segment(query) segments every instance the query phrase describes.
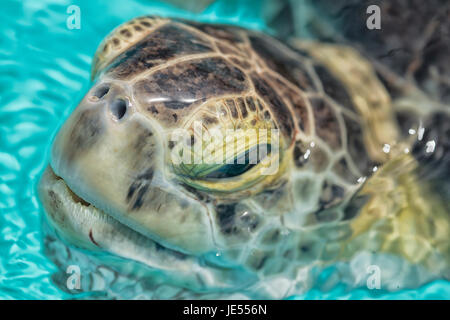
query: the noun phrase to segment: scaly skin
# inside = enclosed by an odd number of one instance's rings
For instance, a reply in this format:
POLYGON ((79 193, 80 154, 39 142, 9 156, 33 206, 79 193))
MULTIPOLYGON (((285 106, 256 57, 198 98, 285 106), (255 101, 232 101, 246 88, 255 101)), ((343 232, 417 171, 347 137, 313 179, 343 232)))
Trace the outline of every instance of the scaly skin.
MULTIPOLYGON (((402 279, 401 286, 412 286, 442 275, 448 268, 448 214, 438 200, 431 200, 427 186, 416 182, 414 158, 403 154, 412 141, 401 139, 389 96, 368 62, 350 47, 294 41, 289 47, 268 36, 235 27, 210 25, 150 17, 136 18, 117 29, 99 46, 92 66, 94 85, 59 132, 53 146, 50 164, 41 181, 40 194, 50 224, 60 237, 82 248, 108 252, 160 271, 156 277, 175 287, 188 288, 193 292, 232 292, 241 290, 260 297, 281 298, 305 289, 315 267, 356 259, 366 252, 381 257, 381 261, 400 261, 423 276, 418 280, 402 279), (278 160, 277 171, 267 175, 262 174, 267 165, 262 161, 237 174, 209 177, 222 166, 209 164, 179 165, 172 162, 171 152, 186 141, 205 149, 209 142, 195 131, 195 123, 200 121, 205 131, 227 135, 227 129, 279 130, 279 148, 272 148, 266 159, 278 160), (183 128, 187 134, 183 141, 171 142, 172 133, 183 128)), ((260 145, 274 145, 273 137, 257 136, 235 150, 233 158, 260 145)))

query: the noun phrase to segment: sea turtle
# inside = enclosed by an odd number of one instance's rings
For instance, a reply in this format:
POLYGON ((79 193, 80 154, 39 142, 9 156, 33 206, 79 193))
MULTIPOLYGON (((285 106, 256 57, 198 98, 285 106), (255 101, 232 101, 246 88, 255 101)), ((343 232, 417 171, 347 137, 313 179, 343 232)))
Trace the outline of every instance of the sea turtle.
MULTIPOLYGON (((412 281, 409 273, 385 286, 392 288, 414 285, 448 270, 448 211, 439 201, 425 202, 423 195, 435 196, 418 182, 412 172, 418 163, 409 153, 421 127, 404 137, 395 119, 390 96, 371 65, 356 50, 340 45, 294 40, 287 45, 268 35, 234 26, 209 24, 150 16, 132 19, 113 31, 100 45, 93 60, 92 73, 93 85, 58 133, 52 147, 50 164, 41 178, 39 190, 48 222, 60 237, 81 248, 111 253, 146 267, 160 286, 169 285, 193 292, 250 292, 253 297, 283 298, 300 291, 308 286, 313 268, 330 262, 349 261, 358 253, 363 264, 358 271, 365 276, 373 253, 379 262, 410 266, 414 276, 412 281), (225 162, 211 163, 200 157, 200 162, 177 164, 173 157, 191 150, 194 157, 208 149, 212 158, 249 128, 259 133, 238 144, 231 154, 221 153, 225 162), (221 134, 219 147, 205 133, 221 134), (249 152, 258 149, 257 161, 251 161, 249 152), (181 139, 174 139, 174 133, 184 130, 181 139), (275 162, 275 171, 264 171, 275 162)), ((51 252, 61 264, 69 263, 69 257, 55 250, 51 252)), ((159 297, 181 297, 179 291, 169 291, 159 297)))

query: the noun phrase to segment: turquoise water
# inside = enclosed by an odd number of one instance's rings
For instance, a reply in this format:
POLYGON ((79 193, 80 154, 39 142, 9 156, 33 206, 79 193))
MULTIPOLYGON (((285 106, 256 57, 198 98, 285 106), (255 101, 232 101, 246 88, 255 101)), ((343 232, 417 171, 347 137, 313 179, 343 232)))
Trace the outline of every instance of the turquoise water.
MULTIPOLYGON (((155 1, 119 1, 12 0, 3 3, 0 16, 0 118, 0 299, 59 299, 72 297, 53 284, 50 277, 57 269, 43 253, 41 225, 42 208, 37 197, 36 186, 39 178, 48 161, 48 152, 52 136, 87 90, 89 86, 90 63, 97 46, 104 36, 116 26, 138 15, 154 14, 175 16, 227 23, 238 23, 246 27, 267 30, 263 21, 262 1, 217 1, 200 14, 191 14, 170 5, 155 1), (73 3, 81 8, 81 28, 69 30, 66 25, 67 9, 73 3)), ((356 290, 349 292, 339 286, 325 293, 315 290, 293 298, 316 299, 361 299, 365 298, 420 299, 448 298, 450 294, 450 283, 443 281, 435 281, 417 290, 409 290, 393 293, 356 290)))

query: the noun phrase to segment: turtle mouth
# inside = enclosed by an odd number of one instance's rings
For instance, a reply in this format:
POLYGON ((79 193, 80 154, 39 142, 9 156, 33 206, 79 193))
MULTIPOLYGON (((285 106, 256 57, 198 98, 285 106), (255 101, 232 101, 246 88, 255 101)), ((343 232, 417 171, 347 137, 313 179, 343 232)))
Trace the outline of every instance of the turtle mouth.
POLYGON ((145 243, 146 246, 154 247, 159 253, 164 252, 164 254, 169 255, 178 259, 184 259, 190 255, 167 247, 163 244, 140 233, 114 218, 106 212, 98 208, 75 193, 66 183, 63 178, 55 174, 52 168, 48 166, 43 175, 39 184, 39 195, 45 209, 45 213, 47 220, 59 236, 70 243, 83 248, 92 249, 103 249, 114 253, 114 245, 113 241, 117 241, 121 237, 117 238, 112 237, 108 232, 119 232, 124 238, 124 242, 131 241, 131 245, 141 246, 145 243))

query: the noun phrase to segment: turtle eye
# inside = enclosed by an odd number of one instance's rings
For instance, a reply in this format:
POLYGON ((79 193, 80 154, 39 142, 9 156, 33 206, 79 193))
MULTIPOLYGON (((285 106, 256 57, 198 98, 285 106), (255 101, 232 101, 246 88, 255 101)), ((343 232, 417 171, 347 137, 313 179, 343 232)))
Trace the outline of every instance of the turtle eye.
POLYGON ((270 145, 268 144, 261 146, 256 146, 242 153, 230 161, 224 161, 224 163, 216 164, 203 164, 183 165, 183 164, 176 168, 177 172, 182 176, 199 181, 199 180, 206 181, 212 181, 220 179, 231 178, 239 176, 245 173, 254 167, 258 165, 262 158, 269 155, 271 150, 270 145), (265 150, 264 154, 259 150, 265 150))
POLYGON ((246 164, 227 164, 212 172, 206 175, 204 178, 209 179, 216 179, 229 178, 241 175, 256 165, 254 164, 244 163, 246 164))
MULTIPOLYGON (((219 160, 224 154, 208 155, 205 162, 201 163, 180 163, 172 165, 174 172, 182 183, 197 190, 213 194, 220 197, 235 192, 240 192, 233 196, 247 195, 257 192, 266 184, 276 180, 283 171, 284 166, 280 166, 280 159, 284 159, 278 147, 270 144, 270 142, 256 145, 246 150, 241 149, 237 156, 231 157, 231 154, 225 161, 218 163, 210 162, 214 159, 219 160)), ((185 159, 188 160, 190 153, 185 159)), ((195 158, 192 155, 191 160, 195 158)))

